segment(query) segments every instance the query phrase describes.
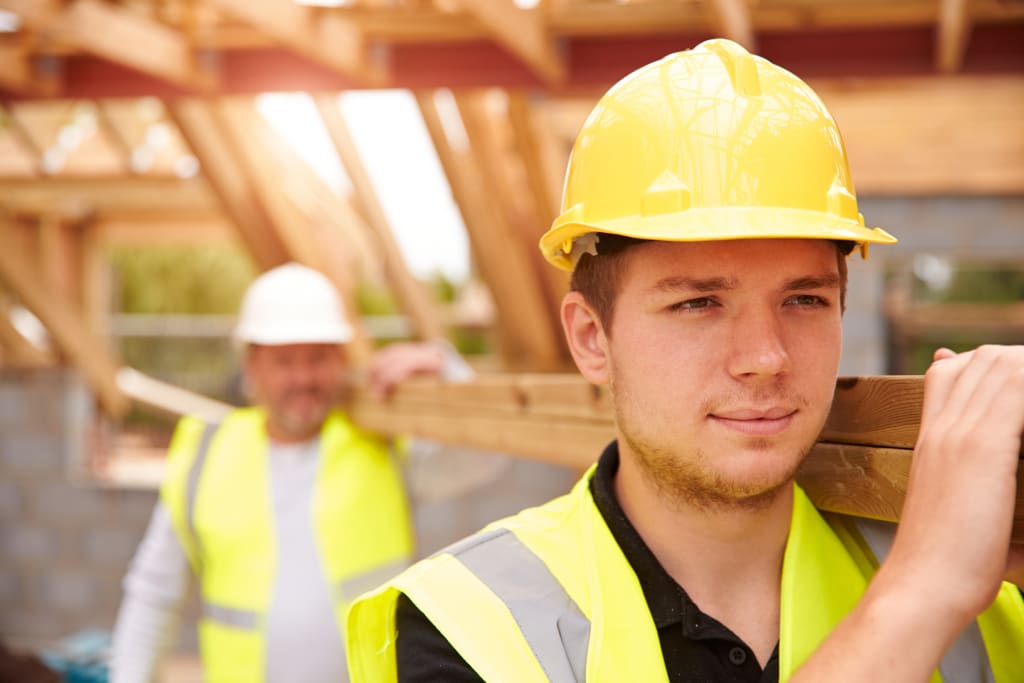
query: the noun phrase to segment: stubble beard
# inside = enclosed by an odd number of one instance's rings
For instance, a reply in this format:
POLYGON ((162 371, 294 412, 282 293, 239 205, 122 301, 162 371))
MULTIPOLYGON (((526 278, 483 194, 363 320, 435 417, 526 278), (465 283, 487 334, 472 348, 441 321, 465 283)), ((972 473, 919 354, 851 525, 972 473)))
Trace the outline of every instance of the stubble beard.
MULTIPOLYGON (((763 479, 738 481, 725 476, 714 465, 714 455, 692 444, 666 444, 656 443, 639 429, 634 429, 634 422, 625 414, 624 405, 616 401, 616 417, 620 435, 635 457, 637 468, 645 482, 658 496, 675 509, 686 509, 707 512, 754 512, 766 509, 791 486, 800 465, 813 448, 814 440, 802 446, 795 446, 798 452, 786 460, 790 465, 783 471, 763 479)), ((767 452, 775 447, 769 439, 751 439, 746 445, 747 450, 762 450, 767 452)), ((641 416, 637 423, 645 420, 641 416)))

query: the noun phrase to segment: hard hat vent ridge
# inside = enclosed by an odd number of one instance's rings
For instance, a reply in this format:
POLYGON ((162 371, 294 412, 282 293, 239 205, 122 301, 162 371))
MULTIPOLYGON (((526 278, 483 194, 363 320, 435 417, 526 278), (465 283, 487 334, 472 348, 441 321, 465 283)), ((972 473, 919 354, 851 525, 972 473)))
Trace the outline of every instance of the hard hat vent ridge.
POLYGON ((755 57, 739 44, 727 39, 716 39, 706 41, 700 45, 698 49, 702 47, 714 53, 721 61, 728 73, 734 92, 738 95, 746 97, 756 97, 762 94, 761 84, 755 57))
POLYGON ((665 169, 648 188, 642 197, 642 215, 646 217, 683 211, 691 207, 691 195, 689 187, 669 170, 665 169))

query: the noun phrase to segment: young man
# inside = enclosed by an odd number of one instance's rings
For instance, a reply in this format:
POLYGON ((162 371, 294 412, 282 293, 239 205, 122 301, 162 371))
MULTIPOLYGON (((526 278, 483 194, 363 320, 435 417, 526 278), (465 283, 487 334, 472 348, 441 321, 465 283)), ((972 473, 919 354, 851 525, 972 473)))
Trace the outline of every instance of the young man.
MULTIPOLYGON (((343 637, 344 614, 353 598, 399 572, 412 561, 413 540, 403 479, 387 440, 356 428, 337 407, 348 385, 344 348, 352 333, 332 284, 319 272, 294 263, 272 269, 255 280, 244 297, 235 337, 245 346, 244 376, 255 407, 234 410, 217 425, 186 416, 179 424, 168 455, 168 470, 153 517, 125 581, 125 594, 115 630, 111 665, 113 682, 140 683, 157 680, 161 658, 175 636, 184 597, 193 574, 198 580, 202 610, 199 629, 205 681, 327 682, 347 679, 343 637)), ((376 354, 370 375, 371 390, 382 392, 412 374, 433 374, 452 379, 471 371, 454 352, 432 343, 391 345, 376 354)))
POLYGON ((847 253, 896 240, 860 218, 839 131, 823 105, 802 80, 728 41, 714 40, 642 68, 609 90, 586 122, 572 153, 561 214, 540 244, 550 262, 575 271, 562 307, 563 329, 578 368, 589 381, 612 388, 618 436, 570 495, 492 525, 416 566, 354 605, 349 618, 350 670, 355 681, 900 681, 1024 681, 1024 601, 1008 577, 1020 581, 1024 557, 1009 542, 1024 414, 1024 348, 987 347, 960 355, 940 349, 927 376, 923 417, 906 504, 895 539, 890 525, 818 513, 793 479, 825 422, 838 372, 847 253))

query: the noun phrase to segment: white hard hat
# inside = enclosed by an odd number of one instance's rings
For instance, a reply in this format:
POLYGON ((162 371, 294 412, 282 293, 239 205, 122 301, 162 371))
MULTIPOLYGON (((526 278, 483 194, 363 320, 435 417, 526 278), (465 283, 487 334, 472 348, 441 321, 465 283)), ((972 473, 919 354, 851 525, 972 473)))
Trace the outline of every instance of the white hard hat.
POLYGON ((244 295, 234 336, 239 342, 266 345, 280 345, 302 343, 348 343, 352 338, 352 328, 343 313, 335 287, 324 275, 315 270, 296 263, 288 263, 265 272, 251 284, 244 295))

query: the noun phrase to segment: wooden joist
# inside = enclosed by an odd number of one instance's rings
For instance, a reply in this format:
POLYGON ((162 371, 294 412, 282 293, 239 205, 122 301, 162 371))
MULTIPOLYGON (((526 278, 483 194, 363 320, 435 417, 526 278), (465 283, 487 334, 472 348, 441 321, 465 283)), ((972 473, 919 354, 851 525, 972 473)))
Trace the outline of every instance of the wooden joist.
POLYGON ((351 79, 355 84, 380 87, 386 84, 387 72, 379 62, 373 59, 365 39, 360 30, 347 18, 336 12, 318 12, 316 8, 302 5, 286 0, 209 0, 210 5, 243 21, 306 57, 351 79))
POLYGON ((74 0, 66 4, 53 0, 0 0, 0 7, 15 12, 26 25, 97 56, 192 90, 208 91, 216 85, 216 78, 201 66, 193 54, 192 47, 184 34, 166 25, 126 8, 97 0, 74 0))
POLYGON ((315 98, 315 104, 340 159, 353 186, 356 201, 362 210, 382 258, 384 271, 388 281, 410 321, 417 337, 421 339, 439 339, 444 337, 444 332, 440 324, 439 317, 423 286, 417 282, 406 265, 383 208, 339 107, 337 96, 320 96, 315 98))
POLYGON ((563 61, 557 51, 553 39, 549 33, 541 9, 522 9, 512 0, 457 0, 457 4, 478 20, 497 42, 524 61, 542 80, 550 85, 557 85, 565 80, 567 71, 563 61))
POLYGON ((258 268, 267 269, 288 261, 289 257, 269 218, 257 201, 256 191, 241 169, 224 120, 215 104, 199 99, 177 100, 168 106, 168 111, 201 165, 203 173, 224 211, 231 219, 258 268))
POLYGON ((117 386, 115 376, 119 363, 102 338, 93 332, 79 308, 73 306, 64 298, 50 294, 44 286, 44 278, 30 249, 21 235, 17 225, 0 215, 0 241, 5 245, 0 251, 0 278, 28 309, 34 313, 45 326, 61 353, 80 370, 109 414, 121 417, 127 408, 127 401, 117 386))
MULTIPOLYGON (((387 402, 376 402, 362 396, 351 408, 351 414, 362 427, 387 434, 406 433, 464 446, 503 451, 524 457, 579 468, 588 467, 615 434, 611 398, 606 388, 592 386, 576 375, 487 375, 470 384, 444 384, 427 380, 401 384, 387 402)), ((893 521, 899 517, 907 485, 910 462, 919 427, 923 380, 920 376, 841 378, 837 383, 835 401, 819 441, 796 477, 813 501, 822 510, 893 521)), ((1019 473, 1014 539, 1024 542, 1024 468, 1019 473)))

